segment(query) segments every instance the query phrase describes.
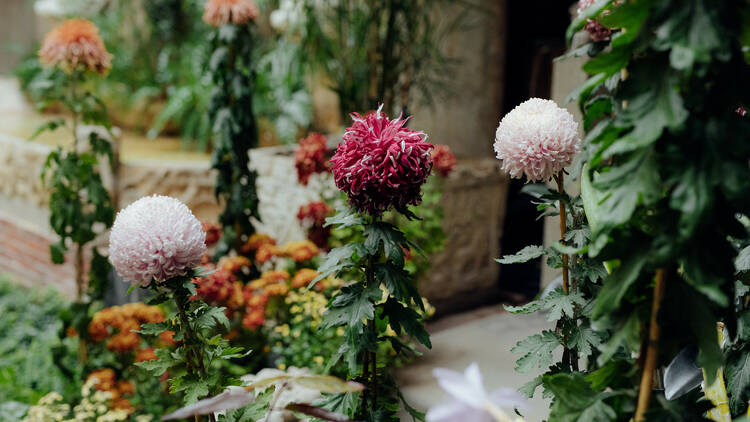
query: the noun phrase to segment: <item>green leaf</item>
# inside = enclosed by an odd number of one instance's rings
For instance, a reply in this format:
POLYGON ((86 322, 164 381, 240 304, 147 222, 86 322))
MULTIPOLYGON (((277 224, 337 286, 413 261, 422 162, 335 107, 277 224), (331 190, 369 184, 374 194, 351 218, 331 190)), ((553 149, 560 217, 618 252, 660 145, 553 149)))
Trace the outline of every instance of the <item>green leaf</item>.
POLYGON ((543 376, 539 375, 530 381, 526 383, 518 389, 519 393, 529 398, 533 398, 534 395, 537 388, 542 385, 543 380, 543 376))
POLYGON ((363 326, 363 320, 372 320, 374 317, 374 303, 382 298, 382 291, 376 286, 371 286, 365 289, 361 283, 357 283, 349 286, 344 286, 339 294, 334 297, 331 302, 331 307, 325 315, 320 327, 324 328, 342 325, 347 325, 351 327, 359 326, 363 326))
POLYGON ((156 323, 149 323, 141 324, 140 329, 134 332, 144 335, 157 336, 163 332, 169 329, 169 322, 160 322, 156 323))
POLYGON ((563 315, 569 318, 573 318, 575 306, 583 306, 586 304, 586 300, 582 294, 578 291, 566 295, 561 288, 552 291, 543 299, 544 303, 543 308, 549 311, 547 318, 548 321, 555 321, 561 319, 563 315))
POLYGON ((346 245, 332 249, 328 254, 324 262, 318 269, 319 275, 312 281, 307 289, 311 288, 319 281, 346 268, 349 268, 355 265, 352 259, 355 256, 362 257, 364 254, 364 246, 360 243, 350 243, 346 245))
POLYGON ((170 350, 165 348, 155 350, 156 359, 135 363, 133 364, 150 372, 154 375, 158 377, 162 375, 166 371, 172 367, 180 363, 173 358, 170 350))
POLYGON ((545 253, 545 249, 541 246, 532 245, 523 248, 518 252, 512 255, 506 255, 500 259, 496 259, 496 262, 503 264, 508 264, 523 263, 541 257, 545 253))
POLYGON ((517 354, 522 354, 523 356, 517 360, 516 372, 525 373, 535 368, 547 368, 553 361, 553 351, 563 344, 553 331, 545 330, 540 334, 536 334, 518 342, 510 351, 517 354))
POLYGON ((195 325, 198 330, 205 329, 213 329, 218 325, 224 328, 225 331, 229 331, 230 327, 230 323, 225 313, 226 308, 222 307, 204 306, 195 321, 195 325))
POLYGON ((384 305, 384 314, 388 316, 388 321, 393 330, 400 335, 402 331, 410 336, 417 339, 420 343, 424 345, 428 348, 432 347, 429 335, 420 319, 420 315, 415 311, 405 306, 392 298, 389 298, 384 305))
POLYGON ((580 358, 585 359, 592 355, 594 349, 599 347, 602 343, 602 335, 594 330, 589 325, 582 325, 573 329, 569 337, 569 347, 577 349, 580 358))
POLYGON ((730 405, 735 412, 741 409, 745 409, 750 398, 750 348, 744 347, 736 352, 731 354, 727 361, 725 368, 725 374, 727 381, 727 388, 730 398, 730 405))
POLYGON ((398 267, 390 262, 375 264, 375 272, 377 279, 383 282, 391 295, 397 299, 406 303, 414 302, 420 309, 424 310, 424 306, 421 295, 419 293, 414 281, 406 270, 398 267))
POLYGON ((544 299, 538 299, 530 302, 524 305, 520 306, 503 305, 504 309, 509 312, 515 314, 531 314, 536 312, 542 309, 544 304, 544 299))
POLYGON ((348 208, 338 210, 337 214, 331 217, 327 217, 325 221, 325 227, 336 225, 340 228, 344 228, 363 225, 364 221, 360 215, 354 211, 348 208))
POLYGON ((28 140, 33 140, 37 138, 41 133, 48 131, 54 131, 58 128, 65 125, 65 119, 57 119, 45 123, 38 127, 36 131, 32 135, 28 140))
POLYGON ((404 235, 397 227, 392 224, 384 222, 376 222, 366 226, 364 231, 365 239, 364 246, 370 255, 377 255, 382 244, 385 255, 397 266, 403 266, 404 258, 403 248, 408 248, 409 244, 404 235))
POLYGON ((582 374, 578 373, 570 374, 562 373, 551 375, 543 376, 543 386, 554 393, 555 399, 550 410, 550 420, 565 422, 576 422, 580 421, 593 422, 607 422, 617 420, 617 415, 613 408, 603 401, 612 394, 604 393, 598 393, 593 390, 582 374))
POLYGON ((684 105, 683 100, 678 90, 677 76, 659 74, 658 63, 647 62, 634 67, 631 77, 623 84, 616 100, 628 102, 628 107, 617 113, 617 120, 623 125, 632 125, 634 129, 610 145, 607 149, 596 154, 605 159, 615 155, 640 149, 651 144, 659 138, 665 129, 678 129, 684 124, 689 114, 684 105))
POLYGON ((746 271, 750 270, 750 246, 748 246, 742 249, 741 249, 737 256, 735 260, 735 267, 737 271, 746 271))
POLYGON ((593 313, 592 318, 597 319, 618 309, 627 291, 637 279, 647 260, 647 253, 642 251, 636 251, 632 255, 625 257, 619 267, 614 270, 610 276, 605 279, 603 287, 597 296, 593 313))
POLYGON ((55 264, 59 265, 64 263, 64 254, 67 249, 61 240, 61 242, 50 244, 50 251, 51 261, 55 264))

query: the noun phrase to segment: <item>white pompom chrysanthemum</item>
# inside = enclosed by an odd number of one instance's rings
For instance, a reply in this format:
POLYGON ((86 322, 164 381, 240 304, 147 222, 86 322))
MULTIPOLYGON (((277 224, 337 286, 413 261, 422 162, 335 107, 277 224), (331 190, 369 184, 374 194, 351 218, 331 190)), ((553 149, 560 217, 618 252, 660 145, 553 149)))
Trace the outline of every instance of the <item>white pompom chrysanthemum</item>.
POLYGON ((200 265, 202 257, 206 249, 204 232, 199 221, 185 204, 174 198, 155 195, 139 199, 118 213, 110 234, 110 260, 119 274, 127 281, 136 283, 144 287, 148 286, 152 281, 161 282, 177 276, 187 275, 188 271, 200 265))
POLYGON ((494 146, 498 159, 502 160, 502 168, 514 178, 520 178, 524 173, 529 181, 547 181, 567 166, 571 164, 575 155, 579 152, 581 141, 578 132, 578 124, 567 110, 559 107, 554 101, 535 98, 531 98, 516 107, 502 119, 497 130, 494 146))

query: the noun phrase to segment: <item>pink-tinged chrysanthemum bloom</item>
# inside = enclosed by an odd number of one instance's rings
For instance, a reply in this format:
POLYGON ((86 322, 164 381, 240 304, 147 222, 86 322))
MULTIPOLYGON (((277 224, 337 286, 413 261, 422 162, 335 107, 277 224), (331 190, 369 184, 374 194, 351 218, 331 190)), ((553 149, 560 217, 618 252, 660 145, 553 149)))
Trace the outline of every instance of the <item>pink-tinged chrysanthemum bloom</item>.
POLYGON ((321 173, 326 172, 328 168, 325 156, 327 151, 326 142, 326 138, 322 135, 312 131, 306 138, 300 139, 295 154, 295 166, 297 170, 299 182, 304 185, 308 183, 310 176, 315 173, 321 173))
POLYGON ((202 229, 201 224, 186 205, 175 198, 155 195, 139 199, 118 213, 110 234, 110 260, 119 274, 127 281, 136 283, 143 287, 148 286, 152 281, 161 282, 177 276, 187 275, 188 271, 200 265, 206 246, 205 242, 206 234, 202 229))
POLYGON ((447 394, 445 402, 429 409, 426 415, 426 422, 451 422, 462 420, 476 422, 522 422, 522 418, 510 418, 511 410, 506 413, 503 408, 507 409, 526 408, 526 400, 515 390, 506 387, 490 393, 485 390, 479 368, 476 363, 472 363, 462 374, 451 370, 439 368, 433 370, 433 374, 437 379, 439 385, 447 394))
POLYGON ((530 182, 549 180, 564 168, 572 163, 574 157, 580 149, 580 138, 578 134, 578 124, 567 110, 561 108, 553 101, 536 98, 532 98, 517 106, 502 119, 497 130, 494 146, 498 159, 502 160, 502 168, 514 178, 521 178, 524 173, 530 182))
MULTIPOLYGON (((584 28, 590 35, 592 40, 596 42, 603 41, 610 37, 611 33, 611 30, 603 26, 595 19, 588 19, 586 24, 584 28)), ((598 0, 579 0, 578 5, 577 11, 579 15, 587 8, 594 4, 598 0)))
POLYGON ((457 160, 455 156, 447 145, 436 145, 432 152, 434 167, 433 167, 441 176, 446 177, 454 170, 457 164, 457 160))
POLYGON ((255 20, 259 14, 259 8, 253 0, 209 0, 205 5, 204 9, 203 20, 208 24, 217 27, 230 23, 237 25, 243 25, 255 20))
POLYGON ((103 42, 99 35, 98 28, 90 21, 83 19, 71 19, 63 22, 46 35, 38 54, 43 63, 50 66, 57 66, 68 73, 79 67, 85 70, 93 71, 103 74, 111 68, 111 56, 107 51, 103 42))
POLYGON ((364 117, 356 113, 350 114, 354 122, 346 131, 331 161, 333 174, 337 187, 346 193, 353 208, 377 217, 388 209, 405 210, 408 205, 418 205, 421 201, 421 187, 431 172, 433 164, 431 153, 433 146, 426 141, 427 135, 423 132, 413 131, 404 126, 408 120, 400 118, 391 120, 379 110, 364 117))

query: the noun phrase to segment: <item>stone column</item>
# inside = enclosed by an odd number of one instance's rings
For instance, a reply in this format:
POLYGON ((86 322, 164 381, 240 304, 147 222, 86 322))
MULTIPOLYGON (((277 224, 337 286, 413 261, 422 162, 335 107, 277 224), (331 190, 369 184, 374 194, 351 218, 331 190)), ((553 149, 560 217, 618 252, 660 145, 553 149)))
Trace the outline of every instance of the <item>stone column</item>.
POLYGON ((2 0, 2 12, 0 15, 0 40, 2 40, 3 48, 0 48, 0 74, 9 74, 17 64, 23 52, 32 46, 35 39, 35 16, 33 10, 33 2, 26 0, 2 0))

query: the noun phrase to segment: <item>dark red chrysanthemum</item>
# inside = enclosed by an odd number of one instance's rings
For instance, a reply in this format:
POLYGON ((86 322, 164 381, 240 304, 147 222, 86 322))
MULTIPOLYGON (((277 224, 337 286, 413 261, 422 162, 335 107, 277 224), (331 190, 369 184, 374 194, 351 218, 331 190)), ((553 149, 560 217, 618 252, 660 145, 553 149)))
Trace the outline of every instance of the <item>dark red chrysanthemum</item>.
POLYGON ((322 173, 328 170, 325 156, 327 151, 326 144, 326 138, 322 135, 312 131, 307 137, 300 140, 295 155, 295 166, 297 170, 299 182, 304 185, 308 183, 310 176, 315 173, 322 173))
POLYGON ((433 164, 431 153, 433 146, 426 141, 427 135, 423 132, 413 131, 405 127, 408 119, 397 118, 391 121, 382 111, 363 117, 356 113, 350 114, 354 122, 346 131, 331 161, 333 174, 337 187, 348 195, 350 204, 355 209, 377 217, 388 209, 405 210, 408 205, 418 205, 421 201, 421 187, 431 172, 433 164))
POLYGON ((330 236, 330 227, 325 227, 325 218, 334 210, 324 202, 320 201, 318 202, 312 202, 305 205, 301 206, 298 212, 297 217, 308 229, 307 235, 309 240, 313 242, 317 246, 322 249, 328 249, 328 240, 330 236))
POLYGON ((455 156, 447 145, 436 145, 432 152, 434 166, 434 170, 443 177, 447 177, 455 168, 457 164, 457 160, 455 156))
POLYGON ((318 201, 314 202, 311 202, 305 205, 301 206, 296 217, 302 222, 308 222, 312 225, 324 225, 326 217, 331 213, 332 208, 322 201, 318 201))

